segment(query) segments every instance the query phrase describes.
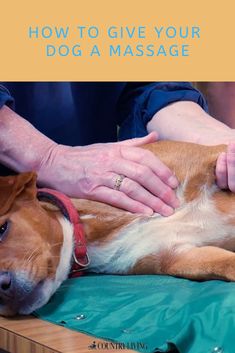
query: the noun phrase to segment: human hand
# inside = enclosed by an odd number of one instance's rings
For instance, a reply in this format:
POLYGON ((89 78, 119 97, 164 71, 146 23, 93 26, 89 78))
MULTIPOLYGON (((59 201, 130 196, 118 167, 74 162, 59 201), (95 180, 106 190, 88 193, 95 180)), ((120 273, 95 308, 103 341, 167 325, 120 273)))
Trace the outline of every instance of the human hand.
POLYGON ((232 191, 233 192, 235 192, 235 143, 229 143, 227 148, 227 152, 222 152, 219 156, 217 160, 216 169, 216 173, 217 185, 222 189, 228 189, 232 191))
POLYGON ((154 212, 167 216, 173 214, 174 210, 178 205, 178 201, 173 190, 178 185, 178 181, 171 171, 155 156, 149 151, 139 148, 143 145, 156 141, 157 137, 156 133, 152 133, 145 137, 115 143, 90 145, 83 147, 71 147, 60 145, 55 145, 42 160, 38 169, 38 179, 40 184, 48 187, 52 187, 65 193, 69 196, 83 198, 107 203, 114 206, 125 209, 131 212, 150 215, 154 212), (115 183, 120 175, 125 176, 121 183, 120 188, 115 188, 115 183))

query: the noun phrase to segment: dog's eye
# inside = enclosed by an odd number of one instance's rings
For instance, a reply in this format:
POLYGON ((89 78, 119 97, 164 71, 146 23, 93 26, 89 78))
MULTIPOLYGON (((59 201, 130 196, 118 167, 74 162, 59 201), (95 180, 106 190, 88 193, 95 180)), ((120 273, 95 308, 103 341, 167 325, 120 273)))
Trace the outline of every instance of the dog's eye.
POLYGON ((5 223, 3 223, 0 227, 0 242, 2 241, 7 233, 8 229, 8 224, 9 224, 7 220, 5 223))

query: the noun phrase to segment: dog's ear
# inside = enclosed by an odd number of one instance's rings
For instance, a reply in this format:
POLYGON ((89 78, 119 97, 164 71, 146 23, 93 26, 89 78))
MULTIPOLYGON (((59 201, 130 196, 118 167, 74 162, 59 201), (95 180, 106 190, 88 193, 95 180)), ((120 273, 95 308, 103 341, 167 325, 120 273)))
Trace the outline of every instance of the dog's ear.
POLYGON ((36 183, 37 175, 33 172, 29 172, 23 173, 17 175, 4 177, 0 177, 0 216, 4 215, 11 208, 14 201, 17 197, 21 197, 22 200, 32 200, 36 198, 36 194, 37 190, 36 187, 36 183))

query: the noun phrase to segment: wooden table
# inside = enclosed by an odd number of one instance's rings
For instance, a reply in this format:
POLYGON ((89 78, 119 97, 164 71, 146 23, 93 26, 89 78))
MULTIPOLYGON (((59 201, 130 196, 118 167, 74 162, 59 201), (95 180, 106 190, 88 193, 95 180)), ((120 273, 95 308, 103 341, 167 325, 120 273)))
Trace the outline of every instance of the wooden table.
POLYGON ((27 317, 20 317, 12 319, 0 318, 0 351, 2 349, 11 353, 82 353, 101 352, 114 353, 121 352, 125 353, 134 351, 121 349, 97 349, 93 350, 88 347, 93 343, 94 340, 97 343, 102 342, 103 345, 105 341, 97 339, 93 337, 64 328, 36 318, 29 316, 27 317))

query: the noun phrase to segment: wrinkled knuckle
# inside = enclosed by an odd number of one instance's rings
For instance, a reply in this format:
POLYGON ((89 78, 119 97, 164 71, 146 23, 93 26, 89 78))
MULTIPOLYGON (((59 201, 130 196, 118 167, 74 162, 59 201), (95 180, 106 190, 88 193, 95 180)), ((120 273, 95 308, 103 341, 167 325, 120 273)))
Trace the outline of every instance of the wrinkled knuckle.
POLYGON ((136 168, 135 175, 134 174, 135 179, 139 181, 143 181, 149 178, 150 176, 149 169, 147 167, 143 166, 138 166, 140 167, 136 168))
POLYGON ((122 195, 118 195, 118 193, 114 192, 110 194, 109 199, 109 203, 116 205, 120 205, 122 201, 122 195))
POLYGON ((125 193, 126 194, 129 196, 134 196, 133 194, 135 193, 135 189, 133 183, 134 185, 133 181, 129 180, 131 179, 125 178, 123 181, 122 189, 125 193))
POLYGON ((139 179, 142 175, 143 171, 142 173, 142 168, 140 165, 138 168, 137 166, 133 172, 133 179, 135 180, 139 180, 139 179))
POLYGON ((132 181, 130 179, 126 178, 125 178, 122 183, 122 190, 125 190, 125 194, 129 195, 133 190, 133 188, 132 181))
POLYGON ((159 175, 160 179, 164 180, 168 180, 172 174, 171 171, 165 168, 163 168, 161 167, 158 172, 158 177, 159 175))

